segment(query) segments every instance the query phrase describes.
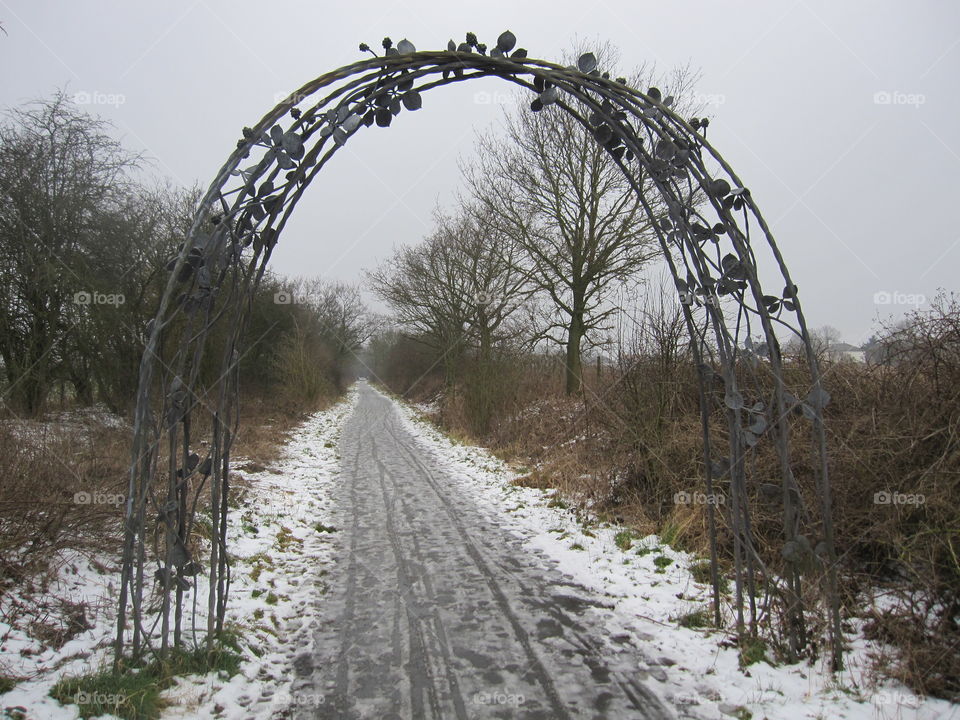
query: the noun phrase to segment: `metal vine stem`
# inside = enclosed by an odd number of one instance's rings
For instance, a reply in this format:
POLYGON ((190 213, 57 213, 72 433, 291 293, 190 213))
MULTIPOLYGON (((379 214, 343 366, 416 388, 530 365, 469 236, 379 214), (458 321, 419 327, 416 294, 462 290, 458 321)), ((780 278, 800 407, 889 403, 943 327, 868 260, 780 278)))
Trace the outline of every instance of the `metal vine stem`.
POLYGON ((528 57, 508 30, 490 50, 469 32, 464 43, 450 42, 446 51, 417 52, 411 43, 384 40, 382 56, 361 45, 372 57, 315 78, 276 106, 244 134, 202 199, 188 236, 169 265, 170 276, 146 335, 136 406, 115 646, 115 663, 183 644, 185 601, 193 593, 191 634, 201 619, 210 648, 224 627, 230 570, 226 528, 230 500, 230 449, 238 427, 238 368, 252 300, 282 230, 305 189, 334 154, 364 128, 389 126, 400 113, 419 110, 426 89, 494 75, 529 91, 532 112, 567 112, 603 145, 637 193, 676 284, 699 373, 704 480, 710 536, 714 620, 721 624, 717 528, 724 521, 732 537, 735 587, 732 616, 741 639, 764 631, 786 639, 786 654, 793 660, 817 645, 814 635, 825 630, 834 669, 842 667, 841 632, 823 410, 828 401, 794 284, 772 234, 747 187, 706 139, 707 119, 683 119, 671 110, 672 98, 655 88, 642 92, 602 72, 589 52, 570 68, 528 57), (756 546, 751 517, 771 495, 782 505, 784 571, 772 573, 756 546), (776 328, 793 334, 803 344, 809 393, 797 398, 788 391, 776 328), (780 478, 775 485, 752 469, 761 447, 776 453, 780 478), (763 268, 783 290, 772 295, 762 289, 756 252, 765 251, 763 268), (203 572, 209 581, 206 603, 197 603, 195 578, 203 572), (209 528, 207 546, 194 535, 198 520, 209 528), (730 502, 721 508, 714 500, 723 491, 730 502), (815 489, 804 494, 798 473, 815 489), (806 422, 806 442, 796 430, 806 422))

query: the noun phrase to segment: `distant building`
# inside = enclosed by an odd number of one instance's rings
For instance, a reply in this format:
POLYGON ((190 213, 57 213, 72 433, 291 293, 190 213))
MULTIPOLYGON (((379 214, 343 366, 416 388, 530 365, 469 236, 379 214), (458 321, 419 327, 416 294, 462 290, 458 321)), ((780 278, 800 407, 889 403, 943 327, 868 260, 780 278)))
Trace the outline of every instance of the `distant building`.
MULTIPOLYGON (((832 361, 848 361, 862 363, 867 362, 867 352, 866 347, 859 347, 843 342, 831 342, 824 348, 819 347, 815 339, 815 350, 820 350, 821 354, 832 361)), ((782 352, 787 356, 800 354, 801 345, 794 337, 782 347, 782 352)), ((757 356, 765 360, 768 356, 768 346, 766 342, 756 342, 753 347, 757 356)))
POLYGON ((828 352, 833 357, 838 360, 848 360, 861 363, 866 363, 866 351, 861 347, 857 347, 845 342, 839 342, 830 345, 828 352))

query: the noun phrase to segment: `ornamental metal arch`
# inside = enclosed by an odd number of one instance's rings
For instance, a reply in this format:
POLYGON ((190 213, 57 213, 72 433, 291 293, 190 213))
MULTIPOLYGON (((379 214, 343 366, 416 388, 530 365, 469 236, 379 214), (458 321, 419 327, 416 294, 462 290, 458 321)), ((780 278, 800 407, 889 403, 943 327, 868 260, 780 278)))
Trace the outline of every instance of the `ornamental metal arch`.
POLYGON ((769 228, 744 183, 706 138, 708 119, 683 119, 671 109, 672 99, 655 88, 642 92, 603 72, 590 52, 568 67, 528 57, 508 30, 489 51, 472 33, 443 51, 420 52, 406 39, 395 46, 385 38, 381 57, 362 44, 372 57, 319 76, 279 103, 244 134, 204 195, 189 232, 174 260, 154 319, 148 324, 140 367, 124 533, 114 661, 165 651, 184 642, 186 601, 192 591, 190 632, 200 618, 210 647, 223 628, 230 577, 226 530, 230 484, 230 450, 239 425, 237 399, 242 336, 254 293, 288 219, 311 181, 353 135, 370 126, 387 127, 399 113, 420 109, 424 91, 476 78, 499 77, 531 92, 531 111, 567 112, 604 146, 638 195, 679 293, 699 377, 703 457, 702 489, 709 499, 722 489, 729 502, 721 509, 708 501, 714 622, 723 623, 718 577, 717 525, 723 521, 731 538, 735 589, 729 616, 739 637, 774 632, 794 659, 827 645, 834 670, 842 667, 840 619, 823 409, 828 401, 793 280, 769 228), (750 518, 771 494, 782 507, 783 568, 770 570, 757 548, 750 518), (802 343, 807 394, 801 399, 788 391, 776 328, 794 334, 802 343), (751 460, 762 446, 776 455, 779 477, 773 484, 750 473, 751 460), (757 256, 761 250, 785 287, 773 295, 760 286, 757 256), (207 553, 190 550, 201 499, 210 537, 207 553), (192 578, 204 574, 210 584, 202 605, 192 578), (655 216, 653 204, 667 209, 655 216))

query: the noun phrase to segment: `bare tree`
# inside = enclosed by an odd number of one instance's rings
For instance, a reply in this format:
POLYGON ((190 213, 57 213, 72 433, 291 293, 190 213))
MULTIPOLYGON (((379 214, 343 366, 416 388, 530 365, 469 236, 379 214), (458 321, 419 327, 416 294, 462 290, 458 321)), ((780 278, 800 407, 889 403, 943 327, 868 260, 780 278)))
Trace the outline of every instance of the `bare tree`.
MULTIPOLYGON (((655 253, 651 223, 637 195, 607 149, 572 116, 553 106, 534 113, 524 105, 505 117, 505 136, 492 131, 477 138, 476 163, 462 167, 475 200, 495 218, 501 231, 518 243, 525 251, 525 267, 529 280, 550 299, 554 313, 543 337, 565 347, 566 389, 569 394, 581 390, 581 347, 597 331, 610 328, 608 322, 617 309, 604 302, 613 285, 637 272, 655 253)), ((693 76, 686 70, 677 70, 670 80, 670 90, 679 98, 678 109, 686 112, 682 98, 689 98, 693 76)), ((618 52, 608 43, 595 51, 605 71, 615 68, 618 52)), ((645 87, 653 75, 653 69, 640 68, 629 80, 636 87, 645 87)))
MULTIPOLYGON (((813 350, 821 360, 837 361, 843 357, 845 345, 842 341, 842 334, 836 327, 825 325, 810 331, 810 341, 813 350)), ((803 352, 802 342, 796 337, 791 337, 784 347, 788 354, 800 356, 803 352)))
POLYGON ((527 278, 528 274, 523 265, 523 248, 499 229, 498 225, 485 208, 464 203, 456 215, 438 214, 438 231, 443 241, 456 251, 453 256, 459 267, 459 273, 468 288, 468 327, 472 343, 477 347, 481 362, 489 362, 494 345, 516 338, 530 329, 520 318, 530 316, 524 311, 524 303, 530 299, 532 288, 527 278))
POLYGON ((453 382, 457 365, 468 348, 477 347, 481 362, 489 361, 494 345, 518 334, 517 324, 511 321, 519 316, 525 298, 530 294, 525 273, 521 268, 520 248, 510 237, 502 233, 483 208, 463 206, 456 215, 435 212, 436 229, 419 245, 400 249, 367 278, 376 293, 393 307, 398 323, 426 341, 442 358, 448 384, 453 382))
POLYGON ((359 287, 348 284, 315 280, 300 280, 294 285, 293 297, 297 302, 303 304, 314 317, 319 333, 332 351, 334 382, 338 390, 343 390, 343 376, 347 366, 352 364, 361 348, 373 335, 380 325, 380 319, 370 312, 363 300, 359 287))
POLYGON ((73 386, 78 400, 89 403, 95 391, 96 398, 118 412, 127 410, 135 393, 146 325, 153 315, 166 278, 165 268, 171 255, 186 236, 199 195, 199 189, 183 190, 166 183, 153 187, 135 188, 117 201, 114 207, 100 212, 97 219, 97 234, 82 246, 72 270, 85 282, 82 292, 123 301, 114 303, 72 304, 67 314, 68 326, 62 343, 61 375, 73 386))
POLYGON ((5 123, 0 128, 0 281, 3 302, 0 306, 0 351, 9 385, 8 393, 15 407, 32 414, 41 408, 64 354, 63 344, 78 302, 88 298, 90 277, 82 271, 88 250, 103 238, 103 216, 115 212, 130 186, 125 173, 139 160, 108 135, 108 124, 77 110, 62 90, 50 99, 8 111, 5 123))
POLYGON ((376 294, 390 305, 400 326, 430 347, 444 367, 447 384, 452 386, 456 367, 465 347, 465 337, 471 313, 468 281, 460 271, 460 264, 455 255, 455 248, 445 241, 441 233, 434 232, 420 245, 403 247, 377 269, 367 274, 367 280, 376 294))

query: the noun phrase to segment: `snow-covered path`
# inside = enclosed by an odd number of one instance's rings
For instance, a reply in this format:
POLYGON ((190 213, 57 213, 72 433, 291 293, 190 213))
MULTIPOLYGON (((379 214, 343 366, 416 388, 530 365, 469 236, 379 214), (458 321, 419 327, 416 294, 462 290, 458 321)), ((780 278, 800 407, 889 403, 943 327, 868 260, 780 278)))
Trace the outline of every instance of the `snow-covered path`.
MULTIPOLYGON (((248 470, 244 458, 235 458, 237 498, 227 520, 233 568, 227 618, 239 641, 242 662, 236 676, 214 673, 184 677, 162 692, 164 720, 216 717, 220 720, 303 718, 532 718, 675 717, 696 720, 959 720, 960 705, 918 695, 891 680, 875 685, 874 656, 889 656, 893 649, 862 637, 862 618, 850 618, 846 670, 831 675, 822 657, 787 666, 763 659, 745 666, 728 630, 693 626, 682 619, 709 606, 709 590, 690 569, 703 559, 672 548, 655 535, 644 537, 566 506, 554 491, 524 487, 513 481, 528 470, 514 470, 485 450, 452 441, 411 408, 359 383, 341 402, 310 417, 289 436, 276 463, 259 471, 248 470)), ((76 720, 83 708, 72 701, 62 705, 47 694, 60 678, 96 672, 110 665, 113 631, 116 569, 70 552, 61 557, 46 595, 0 595, 0 684, 9 676, 18 680, 0 696, 0 716, 76 720), (47 647, 15 619, 15 606, 55 606, 64 600, 86 602, 89 627, 61 647, 47 647)), ((198 576, 197 596, 206 597, 206 586, 198 576)))
POLYGON ((302 676, 294 691, 323 695, 323 704, 302 711, 304 717, 359 718, 661 718, 674 716, 643 683, 637 671, 640 662, 657 666, 627 635, 611 637, 605 630, 603 614, 610 609, 605 600, 561 574, 552 562, 523 548, 519 539, 493 523, 479 511, 475 499, 458 492, 458 482, 413 440, 391 400, 362 383, 359 400, 341 435, 342 468, 335 522, 342 530, 342 556, 326 581, 331 590, 320 607, 313 655, 296 663, 302 676))

